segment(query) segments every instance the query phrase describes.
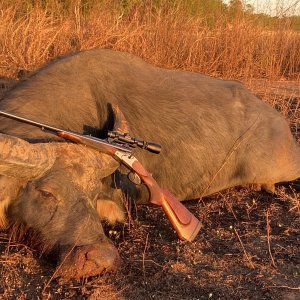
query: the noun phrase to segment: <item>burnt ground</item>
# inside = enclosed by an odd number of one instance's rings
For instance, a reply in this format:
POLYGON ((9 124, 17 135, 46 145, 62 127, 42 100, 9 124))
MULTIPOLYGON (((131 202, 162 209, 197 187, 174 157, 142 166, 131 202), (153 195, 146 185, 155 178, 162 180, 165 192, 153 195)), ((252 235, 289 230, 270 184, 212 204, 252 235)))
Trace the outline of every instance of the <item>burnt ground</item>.
MULTIPOLYGON (((107 232, 117 247, 124 262, 118 273, 102 275, 85 279, 69 281, 52 278, 56 268, 54 257, 43 255, 27 243, 14 240, 10 232, 6 230, 0 231, 0 299, 191 299, 278 299, 295 300, 300 298, 300 181, 293 184, 278 185, 275 195, 239 188, 231 189, 203 199, 186 203, 187 207, 201 220, 203 227, 193 243, 179 241, 159 207, 149 206, 141 206, 133 210, 125 225, 121 225, 111 228, 107 227, 107 232)), ((299 85, 288 85, 292 91, 277 83, 269 87, 260 82, 246 84, 285 115, 289 119, 293 133, 299 141, 300 133, 298 129, 300 117, 299 85)))

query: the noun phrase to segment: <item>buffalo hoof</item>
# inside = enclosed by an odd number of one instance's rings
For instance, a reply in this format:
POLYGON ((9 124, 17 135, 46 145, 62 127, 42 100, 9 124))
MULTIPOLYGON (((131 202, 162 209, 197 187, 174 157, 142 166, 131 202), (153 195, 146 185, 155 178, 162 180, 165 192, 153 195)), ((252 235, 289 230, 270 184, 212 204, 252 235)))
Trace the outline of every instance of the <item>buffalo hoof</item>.
POLYGON ((85 277, 98 275, 104 272, 112 272, 117 270, 121 263, 121 260, 117 250, 112 244, 108 243, 97 243, 97 244, 81 246, 76 247, 72 250, 66 250, 61 253, 60 258, 60 262, 56 272, 55 277, 62 277, 66 279, 70 279, 73 278, 78 279, 82 277, 85 277))

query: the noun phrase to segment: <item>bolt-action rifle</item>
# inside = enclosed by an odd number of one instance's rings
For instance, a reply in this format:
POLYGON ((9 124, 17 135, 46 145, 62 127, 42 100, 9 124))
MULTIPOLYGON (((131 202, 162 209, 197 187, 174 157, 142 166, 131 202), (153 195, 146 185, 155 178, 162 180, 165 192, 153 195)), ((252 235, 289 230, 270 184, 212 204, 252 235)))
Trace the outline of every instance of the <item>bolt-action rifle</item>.
POLYGON ((197 218, 180 202, 176 198, 170 191, 161 188, 152 176, 132 154, 130 147, 134 147, 136 146, 154 153, 158 154, 161 148, 159 144, 143 141, 136 138, 132 138, 129 134, 117 132, 109 132, 107 137, 113 140, 111 142, 88 135, 84 135, 58 128, 28 119, 9 113, 0 110, 0 115, 6 117, 38 127, 42 130, 53 133, 62 138, 92 148, 110 155, 128 168, 141 182, 145 184, 149 191, 150 195, 149 201, 154 204, 161 206, 177 233, 180 239, 191 241, 195 238, 201 227, 201 224, 197 218))

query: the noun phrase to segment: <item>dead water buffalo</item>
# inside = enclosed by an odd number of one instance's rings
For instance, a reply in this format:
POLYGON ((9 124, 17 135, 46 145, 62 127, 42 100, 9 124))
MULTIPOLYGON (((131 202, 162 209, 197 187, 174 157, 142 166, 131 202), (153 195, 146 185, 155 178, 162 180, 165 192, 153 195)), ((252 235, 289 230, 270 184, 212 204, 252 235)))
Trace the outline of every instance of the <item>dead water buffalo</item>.
MULTIPOLYGON (((169 188, 180 200, 195 199, 236 185, 254 185, 270 191, 274 191, 274 183, 293 180, 300 176, 300 151, 292 136, 288 125, 284 118, 272 108, 252 95, 239 82, 218 80, 200 74, 157 68, 130 54, 106 50, 93 50, 63 57, 43 68, 8 92, 0 102, 0 109, 9 112, 54 126, 83 133, 104 137, 109 129, 128 131, 133 135, 162 144, 162 153, 156 156, 136 150, 135 154, 163 188, 169 188)), ((147 202, 147 192, 138 190, 119 174, 119 184, 114 188, 112 176, 118 172, 119 165, 113 158, 82 146, 64 142, 36 128, 8 119, 0 118, 0 189, 0 223, 15 222, 24 223, 40 232, 47 243, 59 245, 65 248, 74 248, 65 259, 59 274, 71 277, 98 274, 104 270, 115 269, 119 260, 117 250, 104 234, 100 221, 105 219, 112 223, 124 220, 121 189, 134 193, 138 201, 147 202)))

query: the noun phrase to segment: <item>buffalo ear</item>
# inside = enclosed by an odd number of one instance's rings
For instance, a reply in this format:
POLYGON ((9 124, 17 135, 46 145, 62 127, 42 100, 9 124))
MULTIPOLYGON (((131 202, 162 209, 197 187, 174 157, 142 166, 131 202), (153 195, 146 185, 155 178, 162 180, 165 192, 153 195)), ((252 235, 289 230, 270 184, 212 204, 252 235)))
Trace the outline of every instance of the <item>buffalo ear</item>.
POLYGON ((0 228, 3 228, 7 226, 6 211, 8 206, 10 202, 10 198, 6 197, 8 198, 2 199, 0 201, 0 228))
POLYGON ((125 214, 123 209, 115 202, 111 200, 102 199, 98 199, 96 203, 96 210, 102 220, 106 220, 107 221, 111 224, 115 224, 117 222, 121 222, 121 223, 125 221, 125 214))
POLYGON ((120 109, 118 105, 114 104, 112 104, 111 107, 113 111, 114 115, 114 126, 113 131, 116 131, 126 133, 130 132, 129 125, 123 113, 120 109))
POLYGON ((0 228, 7 226, 6 211, 12 199, 14 199, 17 195, 20 189, 24 184, 24 180, 19 179, 17 178, 0 175, 0 228))

